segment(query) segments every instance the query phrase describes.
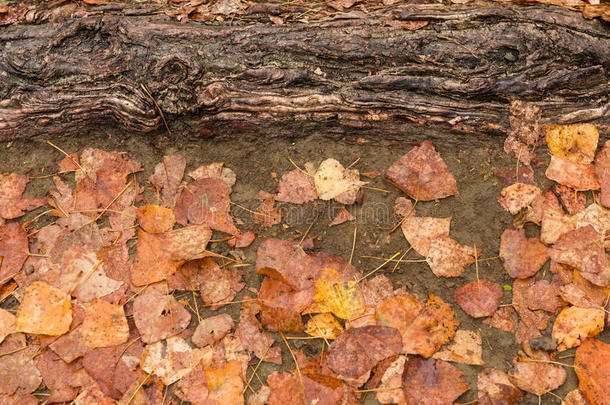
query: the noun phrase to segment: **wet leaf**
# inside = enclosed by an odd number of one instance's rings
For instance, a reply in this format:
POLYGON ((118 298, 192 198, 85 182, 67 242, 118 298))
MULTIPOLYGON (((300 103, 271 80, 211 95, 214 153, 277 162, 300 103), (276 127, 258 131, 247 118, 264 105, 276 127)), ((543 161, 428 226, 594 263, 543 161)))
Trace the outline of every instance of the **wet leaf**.
POLYGON ((454 298, 456 302, 466 313, 475 318, 490 316, 495 313, 501 301, 504 294, 502 287, 499 285, 486 280, 479 280, 464 285, 456 289, 454 294, 454 298))
POLYGON ((451 196, 457 194, 457 185, 455 179, 448 169, 440 155, 435 149, 432 143, 428 141, 423 141, 421 145, 412 149, 393 164, 385 173, 385 178, 392 184, 400 189, 413 199, 421 201, 428 201, 451 196))
POLYGON ((514 167, 508 167, 504 168, 499 168, 494 170, 494 174, 497 178, 498 182, 503 189, 516 183, 520 183, 528 185, 535 185, 534 177, 534 173, 532 169, 528 167, 519 167, 517 171, 514 167))
POLYGON ((523 209, 529 206, 542 194, 540 189, 534 185, 521 183, 515 183, 502 189, 500 197, 497 198, 499 204, 507 211, 513 215, 517 214, 523 209))
POLYGON ((576 372, 579 382, 579 387, 582 392, 591 405, 599 405, 606 404, 610 395, 610 345, 597 339, 586 339, 576 350, 576 354, 574 363, 576 372))
POLYGON ((439 359, 451 362, 474 365, 484 365, 485 363, 482 358, 482 341, 480 336, 472 331, 464 330, 458 330, 455 335, 453 343, 448 346, 446 350, 434 353, 433 358, 439 359))
POLYGON ((550 153, 557 156, 563 157, 577 163, 589 163, 593 160, 597 146, 599 135, 596 127, 591 124, 586 123, 582 124, 562 125, 547 125, 542 128, 550 153))
POLYGON ((424 359, 416 357, 407 363, 406 369, 403 375, 403 389, 408 403, 419 404, 428 403, 432 397, 435 404, 451 404, 460 396, 469 389, 468 384, 462 379, 463 373, 452 365, 442 360, 432 359, 424 359))
MULTIPOLYGON (((274 340, 268 332, 265 332, 255 315, 260 311, 260 306, 255 302, 243 302, 240 314, 239 322, 235 331, 235 335, 241 342, 246 350, 251 352, 260 359, 278 364, 282 363, 281 354, 281 349, 278 347, 270 347, 274 344, 274 340)), ((245 299, 250 298, 246 296, 245 299)))
POLYGON ((9 335, 15 332, 15 321, 16 319, 14 315, 8 311, 0 308, 0 343, 9 335))
POLYGON ((35 282, 25 289, 23 300, 18 309, 16 316, 15 330, 28 333, 40 334, 56 336, 66 333, 69 329, 72 318, 72 313, 70 296, 44 282, 35 282))
POLYGON ((514 367, 508 372, 511 382, 518 388, 536 395, 542 395, 559 387, 564 383, 567 377, 567 373, 563 367, 555 364, 547 363, 550 359, 548 354, 544 352, 536 352, 533 358, 526 358, 524 362, 517 359, 513 360, 514 367))
POLYGON ((301 316, 301 311, 311 304, 313 299, 313 291, 309 290, 296 291, 286 284, 276 280, 266 277, 261 286, 258 297, 260 301, 262 323, 269 331, 281 331, 293 333, 301 333, 303 330, 303 324, 301 316))
POLYGON ((548 248, 536 238, 526 238, 525 234, 525 230, 506 229, 501 236, 500 255, 504 261, 504 267, 509 275, 514 278, 526 278, 536 274, 548 259, 548 248))
POLYGON ((605 311, 600 308, 581 308, 572 306, 562 310, 557 317, 553 326, 552 337, 558 341, 557 351, 562 351, 574 347, 579 346, 584 339, 596 336, 604 330, 605 311))
POLYGON ((285 202, 296 204, 303 204, 314 200, 318 197, 313 178, 313 170, 310 172, 304 172, 298 169, 294 169, 281 177, 278 187, 278 192, 274 200, 285 202))
POLYGON ((459 324, 450 306, 439 298, 431 294, 427 302, 423 303, 413 294, 394 296, 377 306, 376 315, 379 324, 397 329, 402 336, 402 352, 409 354, 419 354, 426 358, 431 356, 444 344, 450 341, 454 336, 459 324))
POLYGON ((578 191, 597 190, 601 187, 597 179, 594 166, 589 163, 577 163, 552 154, 550 163, 545 173, 546 177, 558 183, 572 188, 578 191))
POLYGON ((39 370, 45 385, 51 393, 44 399, 50 403, 59 402, 68 402, 73 400, 76 394, 76 388, 70 385, 74 381, 71 381, 71 376, 83 367, 79 362, 74 362, 69 364, 65 362, 49 349, 34 358, 37 369, 39 370))
POLYGON ((27 176, 14 173, 9 174, 0 174, 0 218, 11 219, 24 215, 25 211, 29 211, 39 207, 46 203, 46 199, 23 199, 22 195, 29 180, 27 176))
POLYGON ((232 404, 239 405, 244 403, 244 385, 242 365, 237 361, 232 360, 225 362, 212 364, 205 368, 205 374, 208 391, 208 399, 211 403, 226 404, 232 404))
POLYGON ((305 332, 311 336, 313 336, 331 340, 336 338, 345 330, 332 314, 329 313, 315 314, 307 323, 305 327, 305 332))
POLYGON ((514 332, 517 326, 518 322, 518 316, 514 309, 510 307, 502 307, 497 310, 492 316, 483 320, 483 323, 487 324, 491 326, 510 333, 514 332))
POLYGON ((358 380, 365 375, 368 380, 368 376, 372 368, 380 361, 386 358, 400 353, 402 345, 400 333, 394 328, 382 326, 367 326, 359 328, 353 328, 349 329, 339 336, 331 343, 328 354, 325 359, 326 364, 336 373, 345 378, 358 380))
POLYGON ((89 305, 85 310, 85 317, 80 329, 80 333, 84 344, 91 348, 115 346, 126 342, 129 337, 129 328, 122 305, 114 305, 102 300, 97 300, 89 305))
POLYGON ((555 188, 556 193, 558 194, 561 200, 563 207, 565 207, 566 211, 569 215, 573 215, 585 209, 586 205, 586 196, 584 192, 576 191, 568 187, 561 185, 556 185, 555 188))
POLYGON ((402 387, 402 377, 407 361, 407 356, 400 355, 386 368, 382 376, 378 389, 375 394, 378 401, 383 404, 393 403, 402 404, 406 404, 406 399, 402 387))
POLYGON ((172 210, 171 209, 155 205, 148 205, 146 206, 142 206, 137 209, 137 218, 140 225, 146 232, 153 233, 161 233, 166 232, 172 229, 175 222, 175 218, 172 210))

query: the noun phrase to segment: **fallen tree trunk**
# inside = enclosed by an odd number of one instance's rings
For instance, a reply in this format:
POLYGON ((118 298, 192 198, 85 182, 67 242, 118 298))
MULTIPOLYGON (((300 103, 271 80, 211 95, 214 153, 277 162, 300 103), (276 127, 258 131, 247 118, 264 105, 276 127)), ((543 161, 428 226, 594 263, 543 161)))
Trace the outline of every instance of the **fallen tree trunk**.
POLYGON ((508 127, 508 104, 513 98, 534 101, 541 106, 545 122, 593 121, 604 128, 610 121, 609 80, 610 58, 610 30, 607 22, 584 19, 580 14, 556 7, 485 3, 465 6, 424 5, 385 7, 370 13, 341 13, 323 20, 272 26, 268 21, 269 5, 255 4, 239 22, 180 24, 162 15, 128 15, 110 10, 99 15, 61 19, 40 24, 19 24, 0 28, 0 140, 53 134, 76 135, 85 128, 146 133, 164 128, 163 117, 174 133, 202 136, 230 136, 234 134, 298 135, 316 131, 338 136, 400 136, 420 130, 450 130, 475 134, 504 133, 508 127), (430 21, 424 28, 412 31, 387 25, 392 21, 430 21))

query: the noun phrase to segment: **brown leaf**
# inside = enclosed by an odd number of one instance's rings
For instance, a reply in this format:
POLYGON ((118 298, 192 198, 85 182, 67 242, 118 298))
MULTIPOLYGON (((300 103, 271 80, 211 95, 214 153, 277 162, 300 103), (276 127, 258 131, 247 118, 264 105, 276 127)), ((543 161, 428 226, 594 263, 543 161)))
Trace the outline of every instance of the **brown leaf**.
POLYGON ((331 344, 329 348, 329 352, 325 358, 325 363, 336 373, 347 379, 358 380, 364 376, 368 379, 368 376, 372 368, 380 361, 386 358, 400 353, 402 347, 402 343, 400 333, 394 328, 382 326, 364 326, 366 327, 354 328, 349 329, 339 336, 331 344))
POLYGON ((574 364, 574 368, 579 381, 579 387, 590 404, 595 405, 607 404, 610 397, 610 345, 597 339, 586 339, 576 350, 576 354, 574 364))
POLYGON ((203 165, 192 171, 188 173, 191 178, 198 180, 204 178, 216 178, 221 180, 227 184, 230 190, 236 182, 236 176, 234 172, 230 168, 224 167, 224 163, 215 162, 208 165, 203 165))
POLYGON ((23 199, 22 195, 29 180, 27 176, 14 173, 9 174, 0 174, 0 218, 11 219, 24 215, 24 211, 29 211, 39 207, 46 203, 46 199, 23 199))
POLYGON ((44 384, 50 390, 50 395, 44 398, 50 403, 59 402, 68 402, 73 400, 76 394, 75 388, 70 385, 72 375, 82 368, 82 364, 78 361, 67 364, 53 352, 49 350, 45 350, 39 355, 34 357, 34 361, 38 370, 40 371, 44 384))
POLYGON ((398 160, 386 171, 385 176, 388 181, 400 189, 412 198, 421 201, 428 201, 451 196, 457 194, 457 185, 455 179, 452 174, 448 171, 447 166, 430 141, 423 141, 420 146, 414 148, 398 160))
POLYGON ((536 238, 526 238, 525 234, 525 230, 506 229, 501 236, 500 255, 504 261, 504 267, 509 275, 514 278, 526 278, 536 274, 548 259, 549 255, 547 247, 536 238))
MULTIPOLYGON (((241 342, 246 350, 251 352, 260 359, 278 364, 282 363, 281 354, 281 349, 278 347, 270 348, 274 344, 274 340, 269 333, 265 332, 255 315, 260 311, 260 307, 256 303, 248 302, 243 302, 240 314, 240 320, 235 331, 235 335, 241 342)), ((245 299, 250 298, 246 296, 245 299)))
POLYGON ((603 309, 599 308, 590 308, 568 307, 562 310, 557 317, 553 326, 552 337, 558 341, 557 351, 561 351, 566 350, 580 345, 583 340, 589 337, 597 336, 604 328, 605 313, 603 309))
POLYGON ((245 284, 242 281, 242 271, 239 269, 221 268, 216 261, 212 257, 207 257, 202 259, 190 261, 184 264, 183 269, 187 274, 193 274, 196 276, 191 278, 191 289, 199 288, 201 297, 205 305, 211 305, 211 309, 216 309, 221 307, 225 303, 232 301, 238 292, 242 290, 245 284))
POLYGON ((513 362, 514 367, 508 372, 510 380, 516 387, 536 395, 542 395, 559 387, 564 383, 567 377, 567 373, 563 367, 549 363, 550 357, 546 352, 536 352, 532 358, 526 358, 521 361, 517 357, 513 362))
POLYGON ((178 190, 181 183, 186 165, 186 161, 184 157, 177 155, 163 156, 163 162, 156 165, 154 169, 154 173, 150 176, 149 180, 155 188, 157 192, 161 194, 161 199, 163 206, 173 209, 178 197, 178 190))
POLYGON ((297 290, 302 290, 313 288, 315 281, 319 275, 320 269, 297 243, 282 240, 273 238, 268 238, 259 247, 257 251, 256 267, 257 273, 266 275, 274 279, 281 281, 297 290))
POLYGON ((523 296, 526 306, 532 310, 543 310, 550 313, 555 313, 566 304, 560 299, 560 291, 557 285, 552 284, 546 280, 539 280, 532 285, 524 289, 523 296))
POLYGON ((500 370, 492 368, 485 368, 478 374, 477 385, 480 405, 517 405, 521 400, 523 396, 523 392, 511 383, 507 374, 500 370))
POLYGON ((572 282, 559 287, 559 293, 563 299, 572 305, 584 308, 598 308, 602 306, 606 300, 606 294, 603 288, 595 285, 589 281, 581 277, 576 277, 572 282))
POLYGON ((261 301, 261 319, 262 323, 268 330, 275 331, 281 331, 293 333, 299 333, 303 332, 303 324, 300 312, 304 309, 312 302, 313 294, 311 290, 296 291, 286 284, 276 280, 266 277, 263 281, 258 296, 261 301))
POLYGON ((482 341, 480 335, 477 334, 471 331, 463 330, 458 330, 455 335, 453 343, 448 346, 446 350, 434 353, 432 357, 438 359, 465 364, 476 365, 483 365, 485 364, 482 358, 482 341))
POLYGON ((191 318, 190 313, 171 295, 167 295, 162 292, 163 286, 158 285, 154 286, 149 286, 145 291, 135 298, 133 306, 133 317, 136 325, 142 337, 143 343, 154 343, 171 336, 176 335, 185 330, 189 323, 191 318))
POLYGON ((515 183, 502 189, 500 197, 497 197, 497 201, 505 210, 514 215, 530 205, 542 194, 540 189, 534 185, 521 183, 515 183))
POLYGON ((595 169, 598 181, 599 181, 601 189, 600 196, 600 204, 610 209, 610 141, 606 141, 601 150, 596 157, 595 162, 595 169))
POLYGON ((345 207, 343 205, 335 217, 328 225, 330 227, 338 225, 348 221, 353 221, 356 219, 345 207))
POLYGON ((563 263, 576 268, 584 278, 599 286, 604 287, 610 285, 610 267, 608 259, 604 249, 601 235, 590 225, 588 225, 563 234, 551 249, 550 254, 551 259, 559 263, 563 263))
POLYGON ((192 341, 196 346, 201 347, 214 344, 226 336, 234 326, 233 320, 229 314, 222 314, 214 316, 202 320, 198 325, 192 337, 192 341))
MULTIPOLYGON (((435 275, 439 277, 457 277, 471 264, 475 262, 475 252, 473 247, 460 245, 457 241, 445 235, 432 240, 430 246, 428 253, 426 257, 426 261, 435 275)), ((481 254, 480 249, 478 249, 477 255, 481 254)))
POLYGON ((72 318, 72 313, 70 296, 44 282, 35 282, 25 289, 23 300, 18 309, 16 316, 15 330, 23 332, 56 336, 66 333, 69 329, 72 318))
POLYGON ((253 216, 253 220, 258 223, 267 228, 269 228, 281 222, 282 214, 281 207, 275 206, 275 199, 272 197, 264 200, 259 206, 255 212, 253 216))
POLYGON ((146 206, 142 206, 138 208, 136 213, 139 224, 146 232, 153 233, 161 233, 166 232, 172 229, 175 222, 175 218, 172 210, 171 209, 155 205, 148 205, 146 206))
POLYGON ((407 404, 418 404, 429 403, 432 398, 435 404, 451 404, 460 396, 469 389, 468 384, 462 379, 463 373, 452 365, 442 360, 432 359, 424 359, 416 357, 407 363, 406 369, 403 375, 403 389, 407 400, 407 404))
POLYGON ((267 381, 269 385, 270 391, 268 399, 265 403, 269 405, 302 404, 334 405, 344 403, 350 403, 347 398, 349 394, 345 392, 344 386, 339 379, 326 376, 307 374, 303 374, 299 377, 298 373, 292 372, 282 372, 284 373, 273 372, 268 376, 267 381))
POLYGON ((278 192, 275 197, 276 201, 289 202, 287 203, 302 204, 315 200, 317 198, 317 194, 313 178, 313 173, 304 172, 298 169, 294 169, 281 177, 278 187, 278 192))
POLYGON ((410 216, 408 215, 414 214, 414 207, 412 201, 404 197, 397 197, 393 206, 393 209, 396 216, 400 218, 410 216))
POLYGON ((101 390, 99 386, 95 383, 91 383, 82 389, 78 396, 74 399, 73 404, 76 405, 115 405, 116 403, 113 399, 105 395, 101 390))
POLYGON ((115 346, 126 342, 129 336, 129 328, 122 305, 114 305, 102 300, 97 300, 90 304, 85 310, 85 317, 80 329, 80 333, 84 344, 91 348, 115 346))
POLYGON ((405 237, 413 249, 422 256, 427 256, 429 252, 431 241, 442 236, 449 236, 451 217, 447 218, 419 217, 408 216, 402 223, 401 228, 405 237))
POLYGON ((201 178, 185 186, 176 203, 174 210, 175 217, 177 222, 182 225, 191 224, 205 224, 215 230, 228 233, 232 235, 238 235, 239 232, 235 226, 233 219, 230 213, 230 188, 225 182, 217 178, 201 178))
POLYGON ((495 313, 503 297, 504 293, 503 288, 498 284, 485 280, 479 280, 464 285, 456 289, 453 297, 456 302, 466 313, 475 318, 491 316, 495 313))
POLYGON ((569 215, 573 215, 585 209, 586 205, 586 196, 584 192, 576 191, 568 187, 561 185, 555 185, 555 191, 559 196, 561 200, 563 206, 566 210, 569 215))
POLYGON ((514 309, 510 307, 502 307, 497 310, 490 318, 486 318, 483 322, 484 323, 504 331, 511 333, 515 331, 518 319, 518 316, 514 309))
POLYGON ((581 392, 578 388, 576 388, 568 393, 564 398, 562 405, 588 405, 588 404, 585 398, 581 392))
POLYGON ((39 346, 35 345, 27 345, 25 335, 20 333, 16 333, 7 337, 0 346, 1 361, 0 374, 0 394, 28 394, 36 390, 42 382, 41 374, 34 364, 33 359, 34 355, 38 352, 39 346))
POLYGON ((510 118, 509 118, 511 129, 506 139, 504 146, 504 151, 508 153, 512 152, 517 156, 520 161, 528 166, 535 155, 527 146, 534 146, 538 143, 538 139, 540 135, 540 127, 538 122, 541 115, 540 109, 534 104, 519 100, 515 100, 510 102, 510 118))
POLYGON ((15 321, 16 319, 14 315, 10 312, 0 308, 0 343, 9 335, 15 332, 15 321))
POLYGON ((332 340, 337 338, 344 330, 342 326, 331 313, 315 314, 307 323, 305 327, 305 331, 308 335, 332 340))
POLYGON ((179 397, 181 401, 187 401, 196 404, 205 404, 208 399, 209 390, 208 390, 205 372, 205 364, 201 361, 197 366, 192 369, 189 373, 180 379, 176 385, 175 394, 179 397))
POLYGON ((26 233, 21 224, 17 223, 10 223, 8 224, 0 225, 0 257, 4 258, 0 262, 0 286, 6 283, 20 271, 27 257, 28 243, 26 233))
POLYGON ((595 190, 600 189, 600 184, 597 179, 595 172, 595 167, 589 163, 577 163, 552 154, 550 163, 545 173, 546 177, 561 184, 572 188, 578 191, 595 190))
POLYGON ((429 300, 424 304, 413 294, 394 296, 377 306, 376 315, 379 324, 392 327, 398 330, 402 336, 402 352, 409 354, 419 354, 427 358, 452 339, 459 324, 455 318, 450 306, 439 298, 431 294, 429 300))
POLYGON ((494 170, 494 174, 497 178, 498 182, 502 188, 505 188, 516 183, 520 183, 530 185, 535 185, 534 176, 534 171, 529 167, 521 167, 517 170, 513 167, 508 167, 504 168, 499 168, 494 170))

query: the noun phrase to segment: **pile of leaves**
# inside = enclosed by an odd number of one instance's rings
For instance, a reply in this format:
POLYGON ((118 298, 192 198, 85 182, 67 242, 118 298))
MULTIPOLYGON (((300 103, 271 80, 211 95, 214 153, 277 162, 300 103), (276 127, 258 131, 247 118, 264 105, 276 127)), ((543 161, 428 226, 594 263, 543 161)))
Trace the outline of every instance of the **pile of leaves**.
MULTIPOLYGON (((610 397, 610 346, 594 338, 610 323, 610 270, 607 239, 610 226, 610 141, 598 148, 598 133, 594 125, 538 126, 535 106, 514 103, 513 130, 505 145, 519 159, 535 163, 542 134, 552 156, 545 175, 558 184, 544 192, 535 185, 532 168, 519 166, 495 171, 503 188, 497 202, 514 217, 514 227, 505 230, 499 242, 499 258, 483 258, 480 248, 464 245, 450 235, 451 218, 418 216, 417 205, 457 195, 458 184, 432 143, 425 140, 385 169, 385 179, 406 194, 393 205, 408 248, 383 262, 419 259, 438 277, 458 277, 471 266, 477 269, 477 280, 455 288, 454 299, 466 314, 514 335, 521 348, 509 370, 481 367, 477 387, 469 387, 455 363, 485 366, 481 337, 477 332, 461 327, 452 306, 435 295, 419 296, 374 270, 365 273, 343 258, 313 249, 306 234, 299 240, 261 238, 254 268, 248 266, 240 249, 249 246, 258 235, 240 230, 231 213, 231 190, 237 180, 234 172, 220 162, 201 166, 185 175, 186 159, 177 155, 164 157, 145 184, 139 184, 134 174, 142 170, 140 163, 122 153, 91 149, 67 155, 60 163, 46 199, 22 198, 29 177, 16 173, 0 175, 0 386, 0 403, 146 404, 150 403, 243 404, 249 388, 248 404, 355 404, 371 392, 380 403, 416 404, 423 403, 451 404, 469 389, 477 389, 480 404, 517 404, 526 392, 542 396, 564 384, 567 374, 557 353, 577 347, 574 365, 580 388, 570 393, 565 403, 607 404, 610 397), (482 260, 501 260, 514 285, 503 286, 479 277, 477 264, 482 260), (282 359, 291 361, 269 375, 256 392, 250 386, 262 362, 282 364, 282 359), (291 339, 320 339, 323 351, 315 358, 296 348, 291 339), (241 305, 238 320, 223 312, 202 318, 202 306, 215 311, 228 305, 241 305), (263 279, 259 289, 249 288, 242 297, 244 271, 255 272, 263 279), (45 211, 26 223, 18 220, 26 212, 46 205, 45 211), (540 226, 539 236, 529 238, 523 228, 529 222, 540 226), (207 246, 211 241, 231 252, 228 257, 207 246), (42 215, 55 217, 47 226, 35 227, 42 215), (506 290, 512 290, 512 303, 500 306, 506 290), (154 192, 154 204, 143 197, 145 188, 154 192), (552 335, 541 335, 553 318, 552 335), (595 198, 587 206, 587 191, 595 198)), ((365 184, 359 171, 329 157, 316 166, 310 162, 280 176, 277 193, 258 192, 259 207, 250 213, 265 228, 281 223, 283 213, 277 202, 302 205, 330 199, 344 205, 329 226, 355 219, 347 208, 362 201, 365 184)), ((381 172, 361 173, 373 179, 381 172)))

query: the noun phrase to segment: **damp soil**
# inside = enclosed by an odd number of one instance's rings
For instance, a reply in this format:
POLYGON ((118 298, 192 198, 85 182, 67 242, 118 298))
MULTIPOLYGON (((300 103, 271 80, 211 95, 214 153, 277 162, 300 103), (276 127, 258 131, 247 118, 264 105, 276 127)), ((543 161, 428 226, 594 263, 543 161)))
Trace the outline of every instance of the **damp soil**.
MULTIPOLYGON (((393 201, 404 194, 386 182, 381 175, 369 181, 368 186, 389 191, 365 190, 362 204, 347 208, 357 219, 331 228, 327 226, 342 205, 334 202, 320 201, 299 206, 281 203, 284 216, 281 224, 267 229, 254 222, 250 210, 255 210, 260 202, 254 198, 258 191, 275 192, 280 176, 294 168, 288 157, 300 167, 309 161, 316 164, 329 157, 335 158, 347 166, 351 164, 361 172, 384 171, 422 138, 414 138, 399 142, 388 142, 350 138, 337 141, 318 135, 301 138, 269 138, 220 140, 208 139, 185 139, 160 135, 146 136, 129 134, 109 136, 97 133, 83 133, 80 137, 52 138, 53 142, 68 153, 80 152, 89 147, 121 151, 141 162, 145 170, 137 175, 139 182, 145 185, 154 167, 164 155, 181 154, 187 159, 187 171, 212 162, 222 162, 236 172, 237 178, 231 197, 234 204, 231 211, 240 229, 254 231, 258 236, 251 246, 242 250, 249 265, 245 270, 246 286, 235 299, 257 292, 263 277, 256 274, 254 265, 258 246, 267 236, 298 241, 309 228, 308 236, 314 236, 315 250, 320 250, 349 259, 352 249, 354 226, 358 227, 352 263, 365 273, 377 268, 383 260, 362 257, 369 256, 388 258, 399 251, 404 252, 409 246, 400 230, 388 233, 398 221, 392 210, 393 201)), ((432 140, 457 181, 459 195, 441 200, 417 203, 418 216, 452 217, 450 236, 466 246, 474 244, 483 251, 483 259, 498 256, 501 232, 512 225, 512 217, 500 207, 496 200, 501 188, 493 175, 494 168, 515 166, 515 160, 502 152, 502 138, 455 138, 451 135, 440 134, 432 140)), ((452 298, 456 288, 476 279, 475 265, 470 266, 459 278, 437 278, 425 263, 402 263, 396 267, 391 262, 377 271, 388 276, 397 288, 403 286, 422 297, 434 293, 452 305, 462 328, 478 332, 482 337, 485 366, 508 370, 519 349, 512 334, 490 327, 464 313, 452 298)), ((40 139, 0 142, 0 171, 42 175, 55 173, 63 155, 40 139)), ((513 282, 497 258, 480 262, 478 268, 479 277, 507 286, 513 282)), ((294 369, 294 363, 279 335, 275 335, 276 342, 283 348, 283 366, 262 363, 250 385, 256 390, 267 375, 276 370, 294 369)), ((476 375, 483 367, 454 364, 464 372, 471 390, 458 399, 458 403, 468 403, 476 399, 476 375)), ((26 197, 42 197, 53 184, 50 178, 31 180, 26 191, 26 197)), ((322 345, 314 340, 290 340, 291 344, 313 357, 320 355, 322 345)), ((201 317, 227 312, 238 322, 240 304, 230 304, 216 311, 200 308, 201 317)), ((561 398, 578 385, 573 368, 567 366, 568 379, 555 393, 561 398)), ((537 186, 543 188, 551 184, 543 175, 545 165, 534 169, 537 186)), ((210 244, 209 250, 227 255, 230 249, 224 241, 210 244)), ((523 398, 522 404, 539 404, 538 397, 528 394, 523 398)), ((564 353, 561 362, 573 364, 573 349, 564 353)), ((546 404, 561 403, 555 396, 545 395, 541 402, 546 404)), ((538 235, 538 228, 533 225, 525 229, 529 237, 538 235)), ((34 227, 41 227, 53 219, 43 215, 34 227)), ((363 399, 363 404, 378 404, 370 393, 363 399)), ((509 304, 512 300, 511 291, 505 291, 502 303, 509 304)), ((155 195, 147 189, 144 197, 151 203, 155 202, 155 195)), ((18 220, 30 219, 45 210, 41 208, 18 220)), ((602 341, 610 342, 610 330, 598 336, 602 341)), ((548 263, 540 274, 549 280, 548 263)), ((549 162, 545 152, 538 153, 544 163, 549 162)), ((227 235, 216 232, 212 239, 220 239, 227 235)), ((192 299, 191 294, 178 294, 178 298, 192 299)), ((549 337, 553 319, 543 334, 549 337)))

